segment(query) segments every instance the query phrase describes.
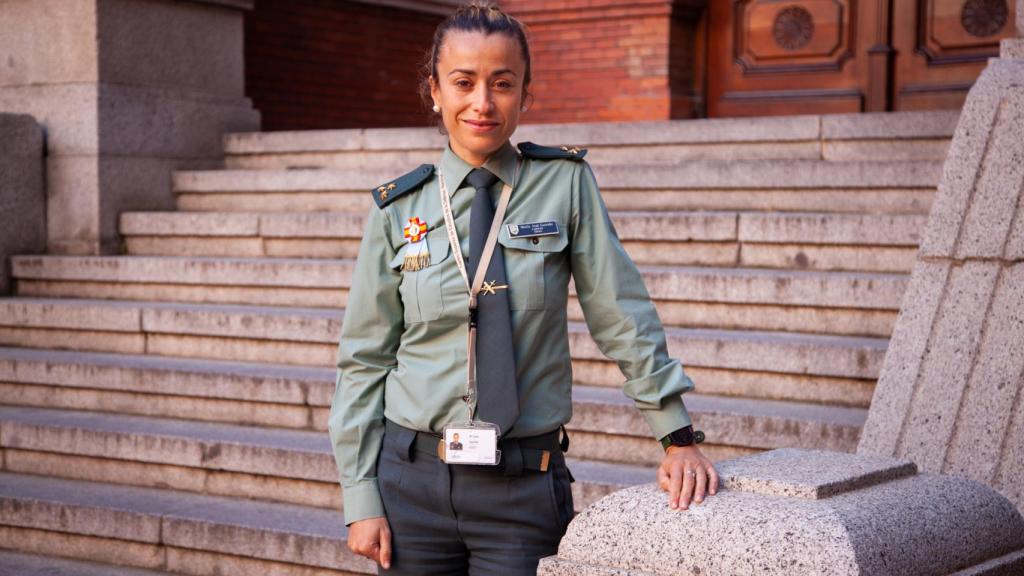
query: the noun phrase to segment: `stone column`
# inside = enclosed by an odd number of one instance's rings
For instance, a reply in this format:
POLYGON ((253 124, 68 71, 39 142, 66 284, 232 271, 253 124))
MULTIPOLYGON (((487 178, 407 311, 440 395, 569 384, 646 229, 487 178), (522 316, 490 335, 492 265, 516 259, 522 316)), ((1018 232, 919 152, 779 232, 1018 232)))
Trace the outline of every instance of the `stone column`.
POLYGON ((0 294, 7 294, 11 289, 7 257, 11 255, 40 253, 44 251, 46 242, 44 174, 43 163, 43 132, 33 117, 25 115, 0 114, 0 213, 3 217, 0 227, 0 294))
POLYGON ((173 209, 170 171, 177 168, 217 167, 222 157, 221 134, 259 129, 259 118, 244 95, 242 10, 251 8, 252 0, 3 0, 0 9, 0 111, 30 113, 44 126, 47 136, 47 250, 56 253, 89 254, 118 252, 117 217, 121 211, 173 209))
POLYGON ((1024 0, 1017 0, 1018 38, 1004 41, 1001 58, 992 60, 972 88, 960 117, 911 280, 888 349, 859 447, 858 453, 908 458, 928 472, 954 474, 991 485, 1024 511, 1024 89, 1024 0))

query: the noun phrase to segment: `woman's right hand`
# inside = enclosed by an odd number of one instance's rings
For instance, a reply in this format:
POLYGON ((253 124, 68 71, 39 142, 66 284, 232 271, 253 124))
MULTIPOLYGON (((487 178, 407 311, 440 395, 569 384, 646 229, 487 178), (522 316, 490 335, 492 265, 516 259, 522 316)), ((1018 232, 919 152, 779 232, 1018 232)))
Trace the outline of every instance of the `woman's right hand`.
POLYGON ((385 569, 389 569, 391 562, 391 533, 386 517, 375 517, 354 522, 348 526, 348 538, 347 543, 350 550, 355 553, 368 558, 378 563, 385 569))

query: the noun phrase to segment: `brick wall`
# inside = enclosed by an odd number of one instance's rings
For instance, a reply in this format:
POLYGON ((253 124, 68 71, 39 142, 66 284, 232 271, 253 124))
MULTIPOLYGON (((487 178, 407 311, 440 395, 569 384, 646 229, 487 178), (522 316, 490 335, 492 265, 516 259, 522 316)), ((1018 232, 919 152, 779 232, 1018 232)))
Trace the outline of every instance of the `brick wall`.
MULTIPOLYGON (((263 115, 263 130, 417 126, 430 125, 430 120, 417 95, 418 68, 441 15, 338 0, 257 0, 255 10, 246 14, 246 92, 263 115)), ((702 108, 698 44, 704 0, 504 0, 502 7, 525 22, 530 29, 534 72, 532 105, 523 123, 658 120, 699 115, 702 108)))
POLYGON ((693 48, 701 10, 679 9, 684 2, 665 0, 643 0, 629 3, 613 0, 505 0, 502 7, 526 23, 530 30, 534 72, 532 91, 535 99, 524 122, 542 122, 661 120, 676 117, 692 117, 699 106, 695 81, 697 55, 693 48))
POLYGON ((368 127, 424 126, 430 122, 417 94, 418 66, 431 41, 433 30, 443 18, 439 15, 338 0, 257 0, 254 10, 245 15, 246 92, 262 115, 264 130, 289 130, 368 127))

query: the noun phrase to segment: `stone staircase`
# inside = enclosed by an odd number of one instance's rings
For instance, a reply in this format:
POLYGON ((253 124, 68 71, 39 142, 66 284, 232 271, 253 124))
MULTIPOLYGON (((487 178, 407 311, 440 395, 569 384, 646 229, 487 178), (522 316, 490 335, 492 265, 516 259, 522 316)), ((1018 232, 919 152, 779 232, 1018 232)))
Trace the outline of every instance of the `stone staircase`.
MULTIPOLYGON (((337 476, 325 428, 334 385, 334 354, 371 189, 416 164, 435 160, 443 140, 431 129, 239 134, 225 137, 225 170, 175 173, 178 212, 122 214, 125 256, 20 256, 11 260, 18 294, 0 301, 0 547, 34 555, 0 554, 0 565, 20 566, 26 575, 55 556, 70 557, 68 573, 93 574, 98 562, 121 565, 122 574, 337 574, 373 572, 373 565, 347 551, 337 476)), ((672 354, 681 358, 699 388, 685 398, 698 427, 708 432, 707 452, 715 460, 783 446, 854 451, 957 117, 956 112, 522 127, 516 139, 585 145, 621 239, 640 267, 666 327, 672 354)), ((639 414, 618 389, 623 379, 588 336, 579 307, 570 301, 570 339, 575 375, 570 460, 578 509, 621 487, 650 481, 661 451, 639 414)))

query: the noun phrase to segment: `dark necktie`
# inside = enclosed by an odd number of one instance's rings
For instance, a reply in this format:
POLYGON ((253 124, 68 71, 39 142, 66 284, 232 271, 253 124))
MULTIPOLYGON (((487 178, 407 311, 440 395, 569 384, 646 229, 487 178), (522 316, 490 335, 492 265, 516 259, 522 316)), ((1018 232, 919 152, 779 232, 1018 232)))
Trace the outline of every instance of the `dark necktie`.
MULTIPOLYGON (((483 287, 478 296, 476 359, 477 389, 477 413, 478 419, 498 425, 503 436, 509 431, 519 416, 519 401, 507 288, 495 288, 492 292, 483 287)), ((494 209, 489 190, 498 179, 493 173, 478 167, 469 173, 466 180, 476 190, 471 209, 470 222, 470 239, 469 278, 473 282, 494 216, 494 209)), ((507 285, 502 246, 497 244, 483 280, 495 287, 507 285)))

